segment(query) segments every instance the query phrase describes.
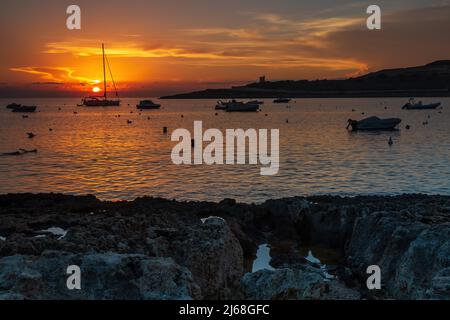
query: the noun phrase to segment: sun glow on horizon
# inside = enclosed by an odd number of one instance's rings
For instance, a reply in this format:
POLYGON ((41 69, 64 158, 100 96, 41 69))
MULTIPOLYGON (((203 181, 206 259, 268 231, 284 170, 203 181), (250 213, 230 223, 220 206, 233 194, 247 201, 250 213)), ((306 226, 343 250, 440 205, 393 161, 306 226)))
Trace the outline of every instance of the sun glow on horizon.
POLYGON ((93 87, 92 90, 94 93, 97 93, 101 91, 102 90, 98 87, 93 87))

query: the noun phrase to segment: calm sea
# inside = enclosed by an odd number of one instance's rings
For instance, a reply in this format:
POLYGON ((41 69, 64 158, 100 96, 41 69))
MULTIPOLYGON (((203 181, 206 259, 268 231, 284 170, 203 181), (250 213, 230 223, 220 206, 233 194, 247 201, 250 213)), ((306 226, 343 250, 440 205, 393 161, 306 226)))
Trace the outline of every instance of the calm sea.
POLYGON ((61 192, 71 194, 92 194, 106 200, 129 199, 145 195, 186 200, 220 200, 228 196, 244 202, 259 202, 266 199, 302 195, 334 194, 343 195, 421 193, 450 195, 450 98, 424 99, 424 102, 439 101, 443 103, 442 113, 435 111, 405 111, 400 108, 407 99, 394 98, 390 99, 298 99, 287 105, 275 105, 266 99, 261 112, 245 114, 214 111, 215 100, 162 100, 162 109, 139 112, 134 108, 139 99, 123 99, 122 107, 100 108, 77 107, 78 99, 0 99, 0 153, 24 149, 38 149, 38 153, 0 157, 0 193, 21 192, 61 192), (172 164, 170 155, 174 143, 170 141, 170 131, 179 128, 193 130, 193 120, 202 120, 204 128, 263 128, 280 130, 280 170, 277 176, 261 176, 259 165, 179 166, 172 164), (403 121, 398 132, 349 133, 345 130, 347 118, 360 119, 372 115, 383 117, 400 117, 403 121), (6 109, 6 104, 13 102, 37 105, 39 111, 25 118, 6 109), (33 132, 37 136, 30 140, 25 132, 33 132), (392 135, 395 144, 388 146, 388 140, 392 135), (165 125, 170 129, 166 136, 162 129, 165 125), (410 124, 410 131, 404 128, 410 124))

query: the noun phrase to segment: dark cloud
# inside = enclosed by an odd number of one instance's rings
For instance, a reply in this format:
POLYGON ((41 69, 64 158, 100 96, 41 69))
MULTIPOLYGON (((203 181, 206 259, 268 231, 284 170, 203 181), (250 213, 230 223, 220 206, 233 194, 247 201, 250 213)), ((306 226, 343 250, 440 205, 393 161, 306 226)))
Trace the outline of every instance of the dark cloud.
POLYGON ((360 61, 365 61, 371 70, 419 65, 437 60, 450 58, 450 42, 448 38, 450 34, 450 6, 442 6, 404 11, 382 17, 382 30, 347 30, 329 34, 326 40, 329 44, 330 55, 344 55, 360 61))

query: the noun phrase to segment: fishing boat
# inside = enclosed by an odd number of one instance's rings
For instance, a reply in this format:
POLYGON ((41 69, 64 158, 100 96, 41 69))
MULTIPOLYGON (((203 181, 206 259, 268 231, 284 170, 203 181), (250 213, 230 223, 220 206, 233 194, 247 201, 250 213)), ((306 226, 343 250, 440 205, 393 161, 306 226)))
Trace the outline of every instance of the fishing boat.
POLYGON ((395 130, 396 126, 402 121, 398 118, 392 118, 382 119, 375 116, 374 117, 370 117, 359 121, 350 119, 348 121, 347 129, 351 128, 351 131, 362 131, 367 130, 365 131, 374 130, 395 130))
POLYGON ((411 110, 427 110, 434 109, 438 108, 441 104, 442 103, 423 104, 422 101, 415 102, 414 98, 410 98, 408 103, 403 106, 402 109, 411 110))
POLYGON ((36 106, 32 106, 16 105, 15 107, 11 109, 12 112, 23 113, 30 113, 35 112, 37 108, 36 106))
POLYGON ((92 107, 120 106, 120 102, 117 89, 114 81, 109 63, 105 51, 104 44, 102 44, 103 78, 103 96, 90 96, 82 99, 81 106, 92 107), (115 92, 115 99, 108 99, 107 95, 106 72, 106 65, 109 71, 114 88, 115 92))
POLYGON ((289 98, 279 98, 277 99, 276 99, 272 102, 275 103, 288 103, 292 100, 289 98))
POLYGON ((259 109, 259 104, 252 103, 246 102, 248 103, 240 102, 232 102, 227 104, 226 112, 257 112, 259 109))
POLYGON ((156 104, 151 100, 142 100, 137 106, 136 104, 136 108, 140 110, 153 109, 158 109, 162 106, 160 104, 156 104))

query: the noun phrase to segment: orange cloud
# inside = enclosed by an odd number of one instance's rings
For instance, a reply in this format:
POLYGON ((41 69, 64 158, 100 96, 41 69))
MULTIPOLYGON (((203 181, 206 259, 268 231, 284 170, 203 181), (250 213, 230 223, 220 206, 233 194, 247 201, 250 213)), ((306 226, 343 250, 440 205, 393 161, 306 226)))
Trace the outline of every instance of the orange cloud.
MULTIPOLYGON (((113 57, 144 58, 185 58, 208 59, 224 59, 224 57, 219 54, 211 52, 204 53, 200 52, 191 51, 181 48, 164 48, 146 49, 134 44, 123 45, 118 46, 113 45, 107 48, 107 55, 113 57)), ((75 42, 55 42, 46 44, 47 49, 43 53, 56 54, 60 54, 67 53, 82 57, 96 56, 102 54, 101 48, 97 45, 88 45, 78 44, 75 42)))
POLYGON ((76 81, 81 83, 96 84, 99 82, 95 79, 91 79, 84 77, 75 75, 76 71, 72 68, 68 67, 42 67, 28 66, 26 67, 22 67, 10 68, 11 71, 17 72, 21 72, 30 74, 37 75, 43 80, 62 83, 76 81))
MULTIPOLYGON (((148 59, 164 59, 166 63, 173 63, 190 67, 194 65, 198 67, 244 68, 249 67, 278 69, 283 70, 296 68, 315 69, 322 71, 328 70, 343 75, 360 74, 368 70, 368 65, 356 59, 345 57, 338 53, 330 54, 327 50, 329 43, 329 35, 337 31, 356 29, 359 24, 364 25, 362 19, 349 17, 339 18, 325 18, 305 20, 291 20, 272 13, 248 13, 247 25, 234 28, 216 27, 195 28, 177 31, 177 45, 172 45, 170 39, 165 39, 166 43, 157 45, 145 44, 139 35, 129 35, 125 41, 107 43, 106 53, 110 58, 148 59)), ((73 39, 62 41, 46 43, 43 53, 52 55, 59 54, 67 54, 82 58, 96 57, 102 54, 100 41, 85 39, 73 39)), ((46 81, 64 82, 77 81, 81 83, 96 84, 95 80, 77 75, 75 68, 65 67, 28 67, 10 68, 11 71, 33 74, 46 81)), ((177 78, 179 75, 166 72, 163 77, 177 78)), ((119 78, 124 79, 119 62, 119 78)), ((122 66, 123 71, 128 70, 122 66)))

